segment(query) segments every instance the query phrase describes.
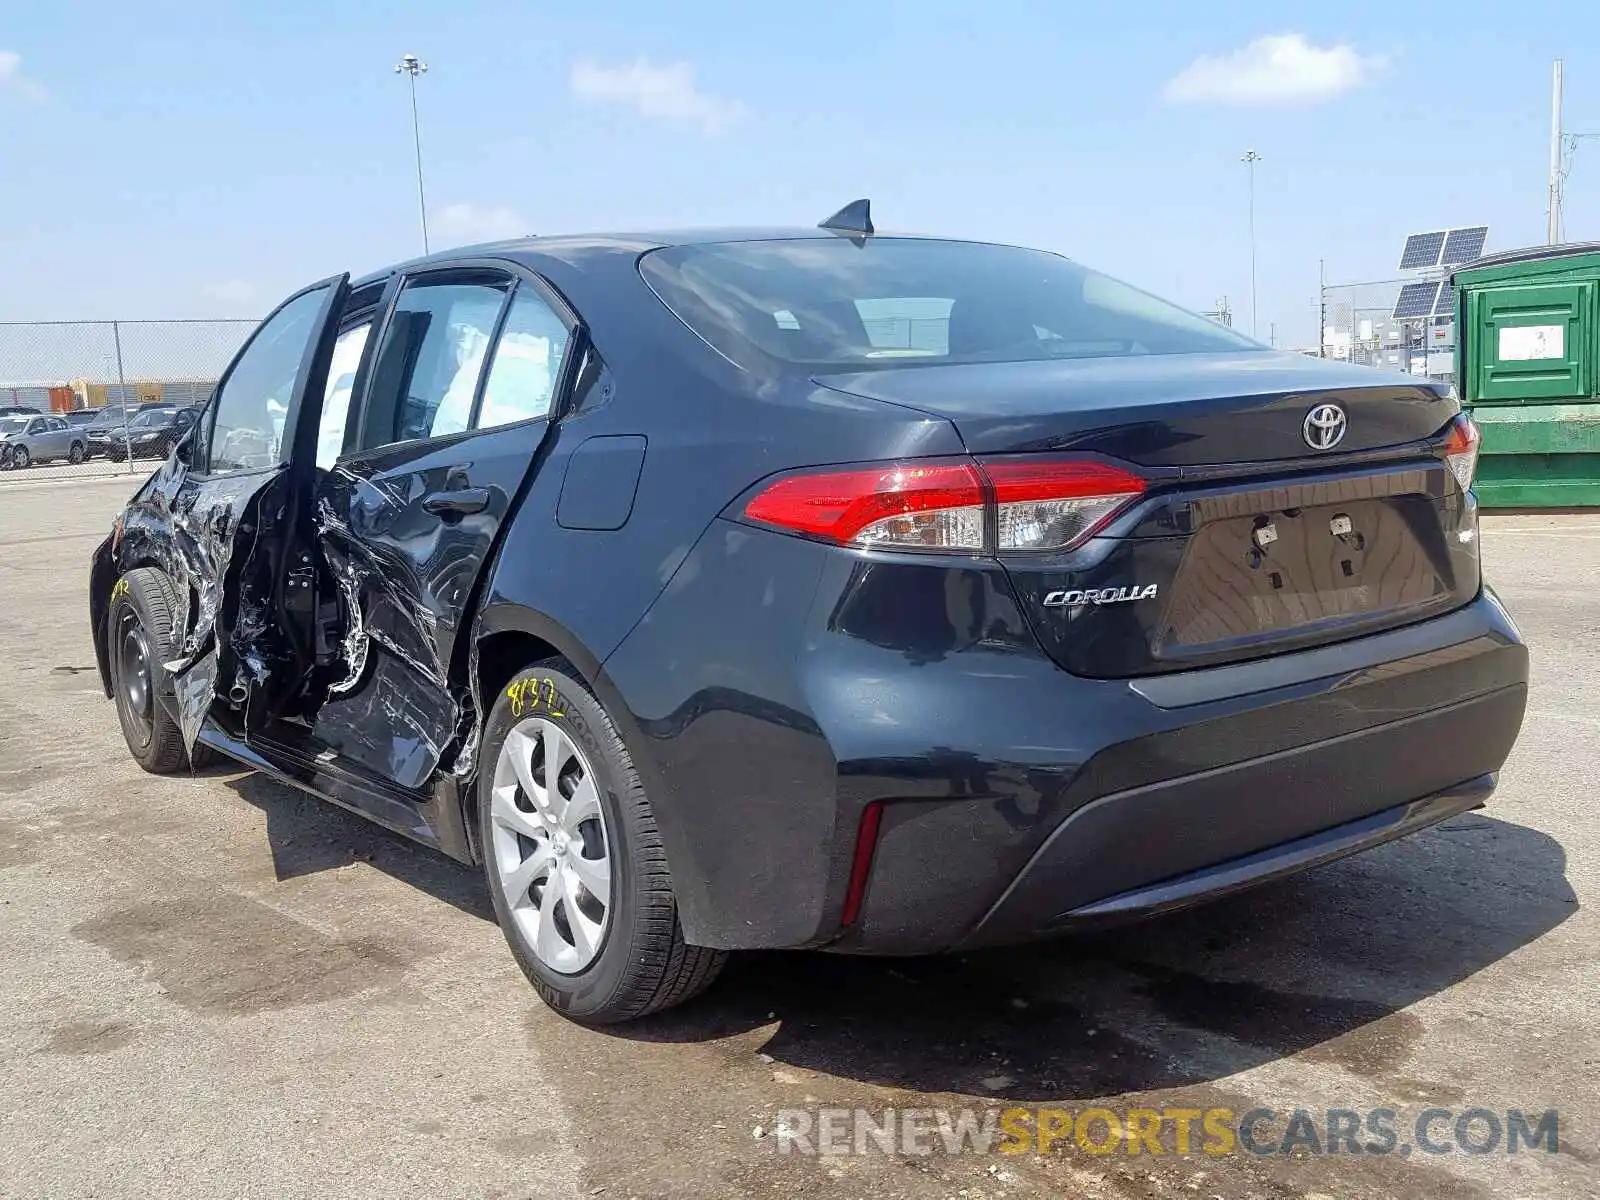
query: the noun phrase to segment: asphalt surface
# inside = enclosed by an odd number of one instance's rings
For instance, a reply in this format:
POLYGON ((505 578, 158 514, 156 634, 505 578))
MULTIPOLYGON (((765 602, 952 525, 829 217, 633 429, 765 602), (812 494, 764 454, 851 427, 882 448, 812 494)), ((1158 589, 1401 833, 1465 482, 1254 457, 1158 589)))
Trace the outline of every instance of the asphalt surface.
POLYGON ((94 671, 85 604, 87 557, 131 487, 130 483, 0 481, 0 1197, 201 1197, 951 1197, 1568 1197, 1600 1194, 1600 949, 1593 905, 1600 896, 1600 652, 1600 517, 1504 515, 1485 521, 1487 567, 1532 645, 1535 680, 1527 723, 1492 806, 1411 839, 1211 907, 1081 941, 952 959, 888 962, 805 955, 747 955, 704 998, 673 1014, 609 1033, 578 1029, 544 1009, 511 962, 477 874, 310 798, 240 770, 151 778, 132 763, 94 671), (1422 1108, 1560 1111, 1559 1153, 1157 1156, 1146 1153, 812 1157, 778 1153, 777 1111, 813 1105, 869 1108, 1058 1105, 1066 1108, 1397 1109, 1401 1134, 1422 1108))

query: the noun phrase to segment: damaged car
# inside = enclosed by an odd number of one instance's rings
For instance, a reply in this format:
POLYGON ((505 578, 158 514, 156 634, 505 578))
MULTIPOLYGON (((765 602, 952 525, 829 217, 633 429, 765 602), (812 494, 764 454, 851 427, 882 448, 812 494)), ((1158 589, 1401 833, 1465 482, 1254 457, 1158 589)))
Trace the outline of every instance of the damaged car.
POLYGON ((1517 735, 1526 701, 1527 655, 1516 626, 1481 577, 1473 477, 1478 434, 1444 386, 1275 351, 1055 254, 975 242, 880 235, 860 201, 814 229, 531 238, 436 254, 358 280, 330 277, 291 296, 254 332, 173 454, 136 493, 92 558, 89 610, 101 675, 132 754, 150 772, 182 772, 220 753, 481 869, 513 955, 546 1002, 577 1021, 620 1022, 681 1002, 708 986, 730 951, 752 947, 911 955, 1029 941, 1190 905, 1386 842, 1485 803, 1517 735))

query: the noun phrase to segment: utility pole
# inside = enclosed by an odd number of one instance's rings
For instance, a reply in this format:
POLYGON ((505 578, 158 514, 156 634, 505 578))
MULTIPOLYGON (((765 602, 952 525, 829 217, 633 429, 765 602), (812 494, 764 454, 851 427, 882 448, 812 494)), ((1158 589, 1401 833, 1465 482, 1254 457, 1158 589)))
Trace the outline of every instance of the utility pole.
POLYGON ((1257 336, 1256 243, 1255 236, 1254 195, 1255 164, 1262 158, 1255 150, 1251 149, 1246 152, 1241 161, 1247 165, 1248 173, 1248 217, 1250 257, 1252 337, 1257 336))
POLYGON ((1552 115, 1548 193, 1547 224, 1547 242, 1552 246, 1560 241, 1562 195, 1561 163, 1563 144, 1563 61, 1559 58, 1554 61, 1553 72, 1552 115))
POLYGON ((1319 310, 1318 333, 1319 343, 1318 358, 1327 358, 1327 309, 1325 259, 1319 259, 1319 310))
POLYGON ((422 153, 420 146, 420 129, 416 93, 416 81, 418 76, 427 72, 428 66, 413 54, 405 54, 399 64, 395 66, 394 71, 408 76, 410 92, 416 160, 417 184, 424 254, 430 252, 423 175, 422 153))

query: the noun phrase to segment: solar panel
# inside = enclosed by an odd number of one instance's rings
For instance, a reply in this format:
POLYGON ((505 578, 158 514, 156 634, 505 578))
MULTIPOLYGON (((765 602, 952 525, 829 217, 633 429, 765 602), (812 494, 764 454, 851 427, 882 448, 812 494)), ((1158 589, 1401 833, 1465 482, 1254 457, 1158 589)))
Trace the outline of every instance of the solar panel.
POLYGON ((1402 288, 1395 304, 1392 315, 1394 319, 1426 317, 1432 312, 1434 303, 1441 286, 1439 281, 1407 284, 1402 288))
POLYGON ((1440 254, 1445 242, 1447 231, 1439 230, 1415 234, 1407 238, 1398 269, 1408 270, 1432 267, 1438 265, 1440 254))
POLYGON ((1440 265, 1455 265, 1473 261, 1481 256, 1486 241, 1488 226, 1477 226, 1449 230, 1445 241, 1440 265))
POLYGON ((1456 310, 1456 293, 1453 287, 1447 284, 1441 287, 1438 297, 1432 308, 1432 315, 1436 317, 1454 317, 1456 310))

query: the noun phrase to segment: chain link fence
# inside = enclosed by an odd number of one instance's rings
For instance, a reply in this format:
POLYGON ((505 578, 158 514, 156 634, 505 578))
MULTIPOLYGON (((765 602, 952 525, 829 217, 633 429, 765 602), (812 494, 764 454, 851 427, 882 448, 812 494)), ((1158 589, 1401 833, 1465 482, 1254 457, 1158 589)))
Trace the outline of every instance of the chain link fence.
POLYGON ((252 320, 206 319, 69 322, 0 322, 0 481, 148 473, 169 451, 192 418, 194 407, 204 403, 233 355, 258 322, 252 320))
POLYGON ((1444 381, 1454 380, 1455 325, 1452 315, 1427 315, 1395 320, 1393 313, 1401 288, 1416 279, 1397 279, 1348 284, 1325 284, 1321 290, 1322 353, 1324 357, 1444 381))

